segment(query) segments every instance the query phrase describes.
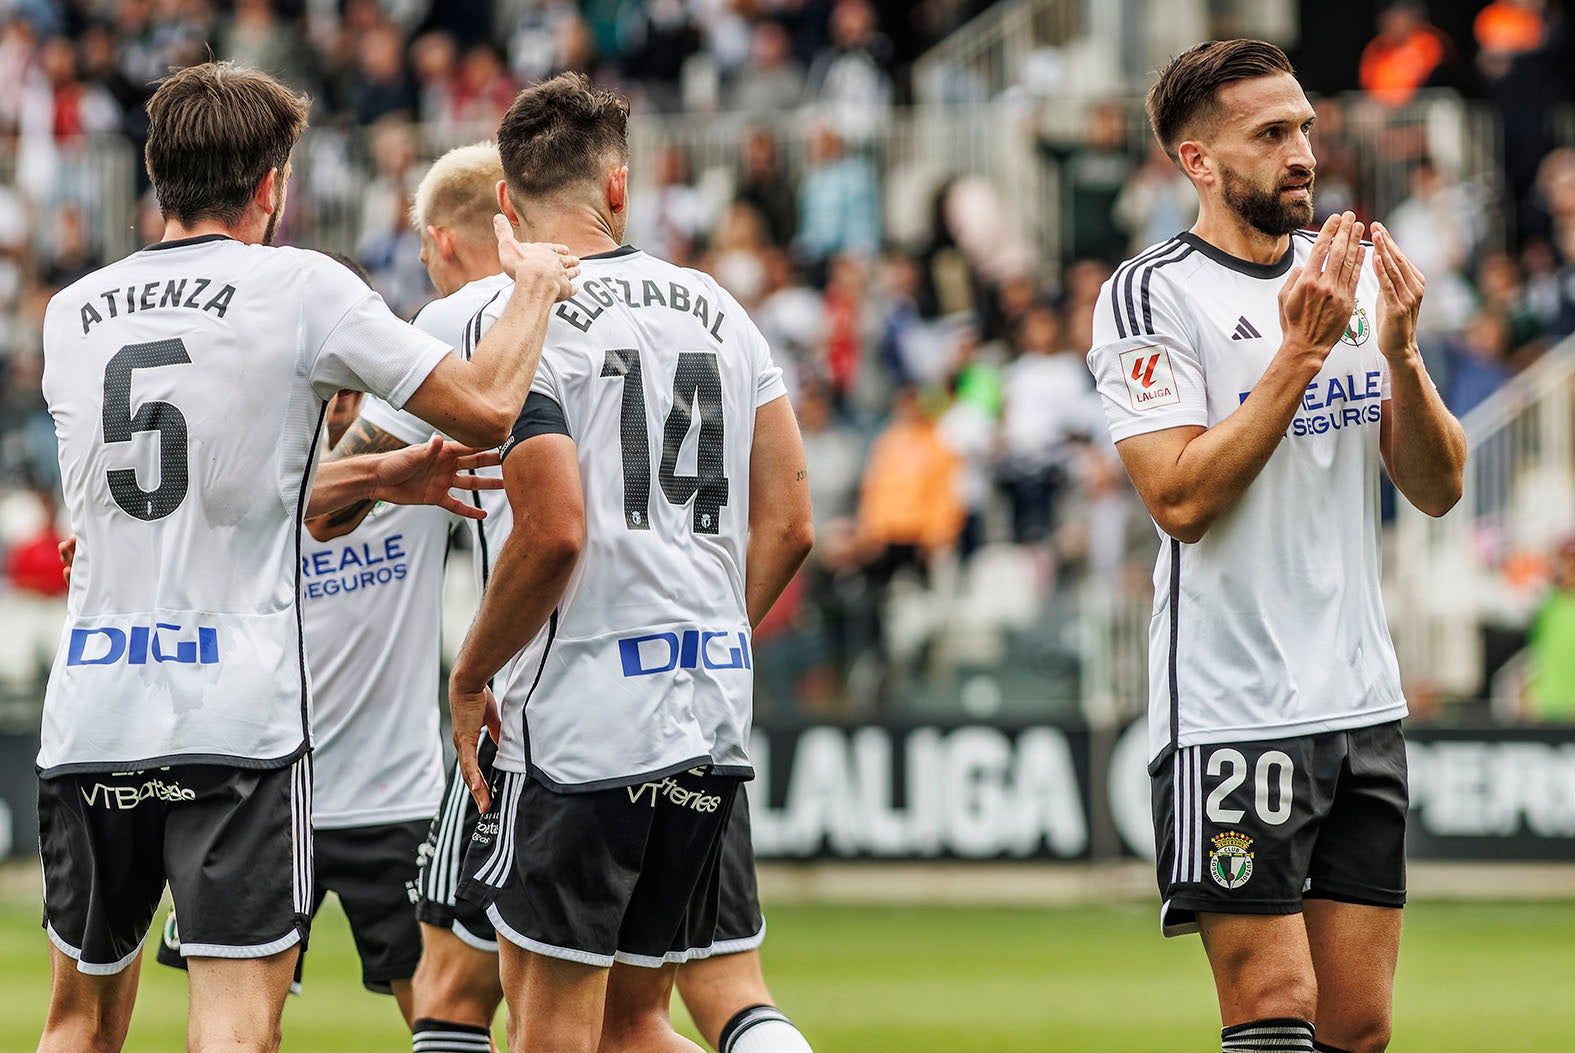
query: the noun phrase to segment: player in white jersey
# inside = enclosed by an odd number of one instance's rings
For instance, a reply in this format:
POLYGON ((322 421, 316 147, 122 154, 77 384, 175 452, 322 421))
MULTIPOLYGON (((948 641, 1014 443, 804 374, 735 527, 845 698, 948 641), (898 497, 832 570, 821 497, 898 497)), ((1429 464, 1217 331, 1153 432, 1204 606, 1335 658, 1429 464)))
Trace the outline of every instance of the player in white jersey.
MULTIPOLYGON (((301 564, 305 641, 313 695, 312 895, 309 914, 314 919, 327 892, 334 891, 347 917, 361 961, 363 983, 370 991, 393 995, 407 1026, 413 1022, 411 980, 421 953, 420 933, 411 907, 417 876, 418 853, 442 793, 443 777, 435 688, 439 679, 443 575, 452 516, 439 507, 374 504, 358 514, 354 537, 325 525, 346 518, 337 511, 306 521, 313 540, 302 544, 301 564)), ((390 426, 419 446, 431 439, 431 427, 413 416, 353 391, 340 391, 328 408, 325 445, 334 451, 366 401, 394 419, 390 426)), ((162 964, 185 969, 175 917, 172 911, 156 956, 162 964)), ((339 259, 364 280, 368 277, 352 259, 339 259)), ((295 967, 298 981, 303 972, 304 954, 295 967)), ((488 221, 489 251, 497 255, 488 221)))
POLYGON ((811 543, 802 447, 779 373, 759 332, 715 281, 619 245, 627 212, 626 103, 568 73, 519 94, 498 135, 506 179, 503 209, 528 232, 557 231, 587 257, 584 295, 553 316, 539 378, 505 449, 503 471, 514 520, 449 683, 456 742, 468 784, 485 810, 465 858, 460 897, 485 902, 497 932, 514 1049, 695 1049, 673 1031, 667 1010, 677 964, 713 950, 723 832, 740 779, 751 774, 746 748, 752 692, 750 631, 801 562, 811 543), (476 744, 484 719, 500 738, 491 787, 476 766, 476 744), (503 709, 499 724, 489 678, 503 709))
POLYGON ((134 997, 141 942, 167 881, 180 913, 191 970, 190 1045, 272 1049, 310 901, 310 698, 301 626, 299 540, 325 401, 340 388, 369 390, 462 440, 485 446, 502 438, 526 395, 551 303, 570 292, 577 261, 555 246, 519 246, 503 227, 499 254, 517 274, 508 316, 470 363, 400 321, 349 271, 316 253, 267 247, 283 206, 290 151, 306 124, 307 103, 264 74, 211 62, 172 74, 149 102, 148 168, 166 220, 164 241, 90 275, 57 294, 46 312, 44 393, 55 421, 66 501, 80 545, 71 579, 67 623, 46 694, 40 753, 40 838, 54 989, 42 1050, 114 1049, 122 1044, 134 997))
POLYGON ((1301 231, 1312 219, 1314 115, 1282 51, 1259 41, 1203 43, 1169 63, 1147 97, 1157 140, 1197 188, 1202 208, 1196 227, 1120 266, 1100 294, 1089 356, 1118 450, 1161 535, 1150 645, 1150 733, 1159 878, 1165 934, 1200 930, 1219 993, 1223 1050, 1379 1051, 1387 1047, 1405 881, 1406 768, 1399 722, 1407 710, 1380 599, 1379 465, 1408 500, 1430 515, 1442 515, 1460 496, 1465 437, 1426 375, 1414 336, 1424 281, 1379 225, 1369 247, 1353 214, 1332 216, 1316 236, 1301 231))

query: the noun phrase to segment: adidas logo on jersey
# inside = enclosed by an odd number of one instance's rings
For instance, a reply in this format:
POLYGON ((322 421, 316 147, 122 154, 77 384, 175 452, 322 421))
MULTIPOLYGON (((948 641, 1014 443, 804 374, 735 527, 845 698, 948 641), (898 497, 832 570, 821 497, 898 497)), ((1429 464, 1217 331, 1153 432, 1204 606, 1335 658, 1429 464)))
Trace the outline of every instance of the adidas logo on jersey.
POLYGON ((1235 330, 1232 336, 1232 340, 1260 339, 1262 335, 1243 314, 1239 319, 1235 330))

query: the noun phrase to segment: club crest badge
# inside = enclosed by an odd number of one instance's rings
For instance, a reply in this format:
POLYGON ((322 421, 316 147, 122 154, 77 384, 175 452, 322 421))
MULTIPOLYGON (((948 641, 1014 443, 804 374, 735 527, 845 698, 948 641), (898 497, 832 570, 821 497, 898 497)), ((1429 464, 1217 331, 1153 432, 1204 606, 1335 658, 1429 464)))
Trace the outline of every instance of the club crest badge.
POLYGON ((1342 341, 1353 346, 1359 346, 1367 341, 1370 331, 1370 326, 1365 308, 1357 301, 1352 315, 1345 330, 1341 337, 1342 341))
POLYGON ((1209 873, 1216 883, 1230 891, 1244 886, 1252 875, 1254 854, 1251 850, 1253 839, 1235 831, 1228 831, 1211 838, 1213 848, 1209 854, 1209 873))

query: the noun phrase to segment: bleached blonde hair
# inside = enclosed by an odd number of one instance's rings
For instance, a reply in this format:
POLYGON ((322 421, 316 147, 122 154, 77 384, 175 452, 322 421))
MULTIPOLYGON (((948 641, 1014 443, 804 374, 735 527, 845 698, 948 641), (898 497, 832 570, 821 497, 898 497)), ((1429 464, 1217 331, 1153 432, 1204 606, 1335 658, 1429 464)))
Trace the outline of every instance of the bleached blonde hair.
POLYGON ((412 200, 410 219, 417 232, 429 226, 444 228, 468 239, 489 243, 493 236, 492 217, 498 210, 495 187, 504 174, 495 142, 485 141, 449 150, 435 161, 420 181, 412 200))

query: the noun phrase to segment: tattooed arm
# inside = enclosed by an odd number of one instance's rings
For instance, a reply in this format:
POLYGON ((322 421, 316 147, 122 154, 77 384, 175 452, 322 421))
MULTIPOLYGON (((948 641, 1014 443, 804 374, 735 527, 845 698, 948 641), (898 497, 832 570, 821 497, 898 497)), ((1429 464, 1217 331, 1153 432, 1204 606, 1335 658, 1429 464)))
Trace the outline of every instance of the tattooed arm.
MULTIPOLYGON (((331 465, 359 455, 385 453, 400 449, 408 445, 405 441, 358 417, 324 457, 317 484, 322 485, 322 470, 328 470, 331 465)), ((377 502, 370 497, 331 508, 323 514, 309 516, 304 523, 315 540, 325 541, 351 532, 361 523, 377 502)), ((314 487, 314 507, 318 502, 317 487, 314 487)))
POLYGON ((813 546, 813 529, 804 447, 789 399, 783 396, 757 408, 750 462, 749 527, 746 561, 745 597, 751 626, 757 626, 792 579, 813 546))

